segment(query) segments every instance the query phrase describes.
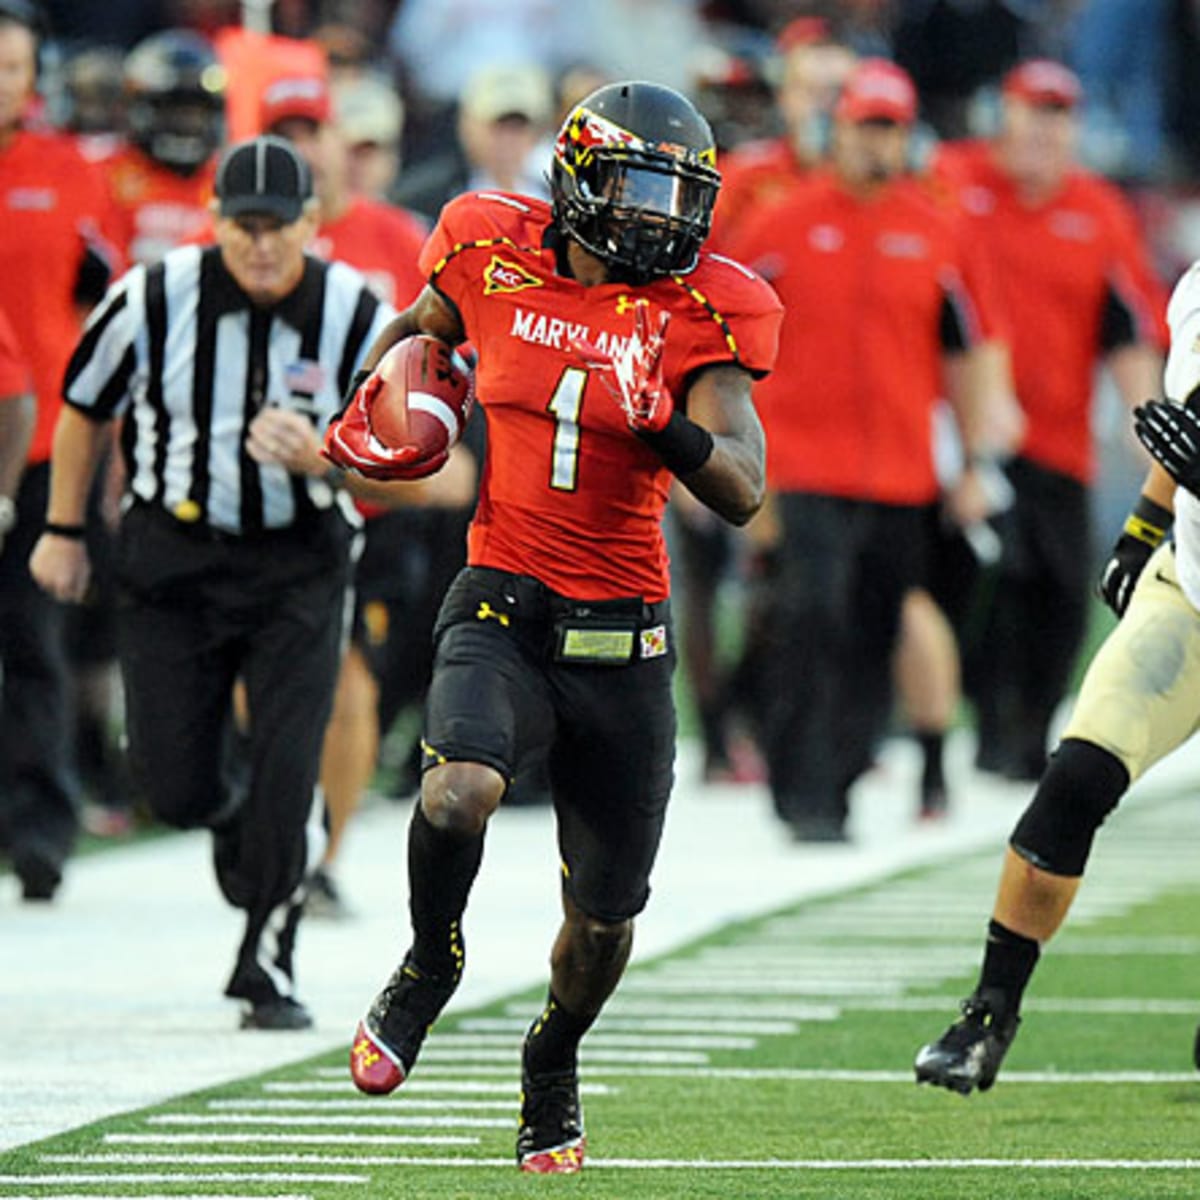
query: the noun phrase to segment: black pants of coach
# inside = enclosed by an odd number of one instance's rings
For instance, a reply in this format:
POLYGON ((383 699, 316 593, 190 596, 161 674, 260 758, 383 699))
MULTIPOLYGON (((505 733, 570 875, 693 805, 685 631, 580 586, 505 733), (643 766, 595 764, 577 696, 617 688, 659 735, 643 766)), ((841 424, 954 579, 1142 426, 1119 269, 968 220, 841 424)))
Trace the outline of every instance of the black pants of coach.
POLYGON ((40 589, 28 571, 28 559, 44 523, 50 464, 29 466, 22 477, 17 497, 18 520, 0 550, 0 845, 19 868, 31 854, 60 867, 75 842, 78 820, 72 775, 67 673, 64 645, 65 608, 40 589))
POLYGON ((292 953, 322 741, 337 671, 349 564, 350 530, 337 510, 326 511, 304 526, 240 540, 186 527, 159 509, 136 505, 124 517, 117 545, 118 643, 125 693, 132 767, 152 811, 169 826, 214 828, 217 880, 228 901, 246 912, 246 930, 226 993, 258 1004, 292 992, 292 953), (248 705, 248 780, 244 791, 231 789, 223 749, 229 739, 234 683, 244 682, 248 705))
POLYGON ((892 653, 898 633, 904 592, 924 580, 928 508, 884 505, 822 495, 784 494, 778 498, 782 530, 777 587, 767 635, 772 647, 765 664, 765 746, 770 784, 776 812, 802 836, 839 833, 846 816, 846 790, 870 764, 875 741, 884 732, 890 713, 892 653))
POLYGON ((1017 458, 1006 468, 1015 493, 1014 505, 995 521, 1003 545, 981 632, 965 659, 964 677, 967 693, 976 705, 979 729, 979 764, 1020 778, 1037 779, 1045 765, 1049 727, 1056 708, 1065 695, 1086 628, 1092 569, 1092 537, 1087 491, 1079 481, 1017 458))

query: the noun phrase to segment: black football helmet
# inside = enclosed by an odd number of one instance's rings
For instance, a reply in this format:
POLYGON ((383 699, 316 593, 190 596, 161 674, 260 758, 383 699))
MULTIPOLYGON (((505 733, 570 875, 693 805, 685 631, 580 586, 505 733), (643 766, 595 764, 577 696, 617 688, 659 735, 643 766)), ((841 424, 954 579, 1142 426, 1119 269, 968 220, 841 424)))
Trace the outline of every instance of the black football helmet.
POLYGON ((559 228, 606 264, 615 280, 637 285, 692 269, 709 229, 720 180, 712 131, 691 102, 670 88, 646 82, 621 82, 602 87, 581 101, 565 120, 556 141, 550 179, 554 219, 559 228))
POLYGON ((124 69, 127 122, 130 139, 155 161, 183 176, 193 174, 207 162, 220 146, 223 136, 225 73, 210 43, 197 33, 181 29, 162 31, 143 40, 128 54, 124 69))

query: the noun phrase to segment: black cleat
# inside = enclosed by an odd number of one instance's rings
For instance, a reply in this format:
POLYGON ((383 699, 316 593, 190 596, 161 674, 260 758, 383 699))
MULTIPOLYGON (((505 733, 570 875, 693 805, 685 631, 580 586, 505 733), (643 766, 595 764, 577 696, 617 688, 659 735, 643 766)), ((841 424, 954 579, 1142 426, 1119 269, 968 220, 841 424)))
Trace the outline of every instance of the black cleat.
POLYGON ((516 1148, 517 1162, 521 1172, 539 1174, 574 1174, 582 1169, 586 1144, 576 1070, 562 1073, 536 1076, 523 1069, 520 1122, 516 1148))
POLYGON ((917 1082, 934 1084, 966 1096, 974 1089, 984 1092, 993 1085, 1001 1063, 1015 1036, 1021 1019, 1015 1014, 999 1014, 976 993, 963 1002, 962 1015, 938 1040, 921 1048, 914 1063, 917 1082))
POLYGON ((1200 1070, 1200 1027, 1198 1027, 1196 1033, 1193 1048, 1193 1062, 1197 1069, 1200 1070))
POLYGON ((427 1032, 454 992, 459 979, 431 975, 417 966, 409 953, 393 974, 358 1026, 350 1056, 351 1077, 359 1090, 371 1094, 388 1094, 403 1083, 412 1069, 427 1032))

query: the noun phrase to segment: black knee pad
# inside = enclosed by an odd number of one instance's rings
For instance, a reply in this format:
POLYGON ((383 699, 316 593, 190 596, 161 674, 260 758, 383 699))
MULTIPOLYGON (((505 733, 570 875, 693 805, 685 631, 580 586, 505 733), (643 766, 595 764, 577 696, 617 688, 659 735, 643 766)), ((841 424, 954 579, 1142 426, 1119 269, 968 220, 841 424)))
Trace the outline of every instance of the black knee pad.
POLYGON ((1056 875, 1075 877, 1083 875, 1095 832, 1118 803, 1130 781, 1126 767, 1111 753, 1083 740, 1067 739, 1060 744, 1042 776, 1033 799, 1019 820, 1010 840, 1012 849, 1035 866, 1056 875))

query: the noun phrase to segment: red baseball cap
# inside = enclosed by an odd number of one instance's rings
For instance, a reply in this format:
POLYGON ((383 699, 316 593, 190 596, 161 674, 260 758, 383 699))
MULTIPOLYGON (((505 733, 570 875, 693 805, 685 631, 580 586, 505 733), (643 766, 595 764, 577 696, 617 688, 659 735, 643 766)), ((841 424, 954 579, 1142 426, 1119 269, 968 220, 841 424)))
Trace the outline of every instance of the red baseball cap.
POLYGON ((1004 78, 1002 89, 1005 96, 1017 98, 1035 106, 1073 109, 1082 97, 1082 88, 1079 78, 1069 68, 1058 62, 1047 59, 1033 59, 1014 67, 1004 78))
POLYGON ((832 31, 828 21, 823 18, 810 16, 795 18, 782 28, 776 38, 775 48, 778 53, 787 53, 797 47, 817 44, 830 41, 832 37, 832 31))
POLYGON ((271 81, 263 91, 260 106, 261 129, 268 131, 280 122, 290 118, 308 119, 317 124, 324 124, 332 118, 332 105, 327 81, 317 75, 278 78, 271 81))
POLYGON ((850 75, 840 94, 834 113, 835 119, 858 123, 873 120, 889 121, 903 125, 910 125, 915 121, 918 106, 916 89, 909 75, 900 67, 886 59, 870 58, 861 61, 850 75))

